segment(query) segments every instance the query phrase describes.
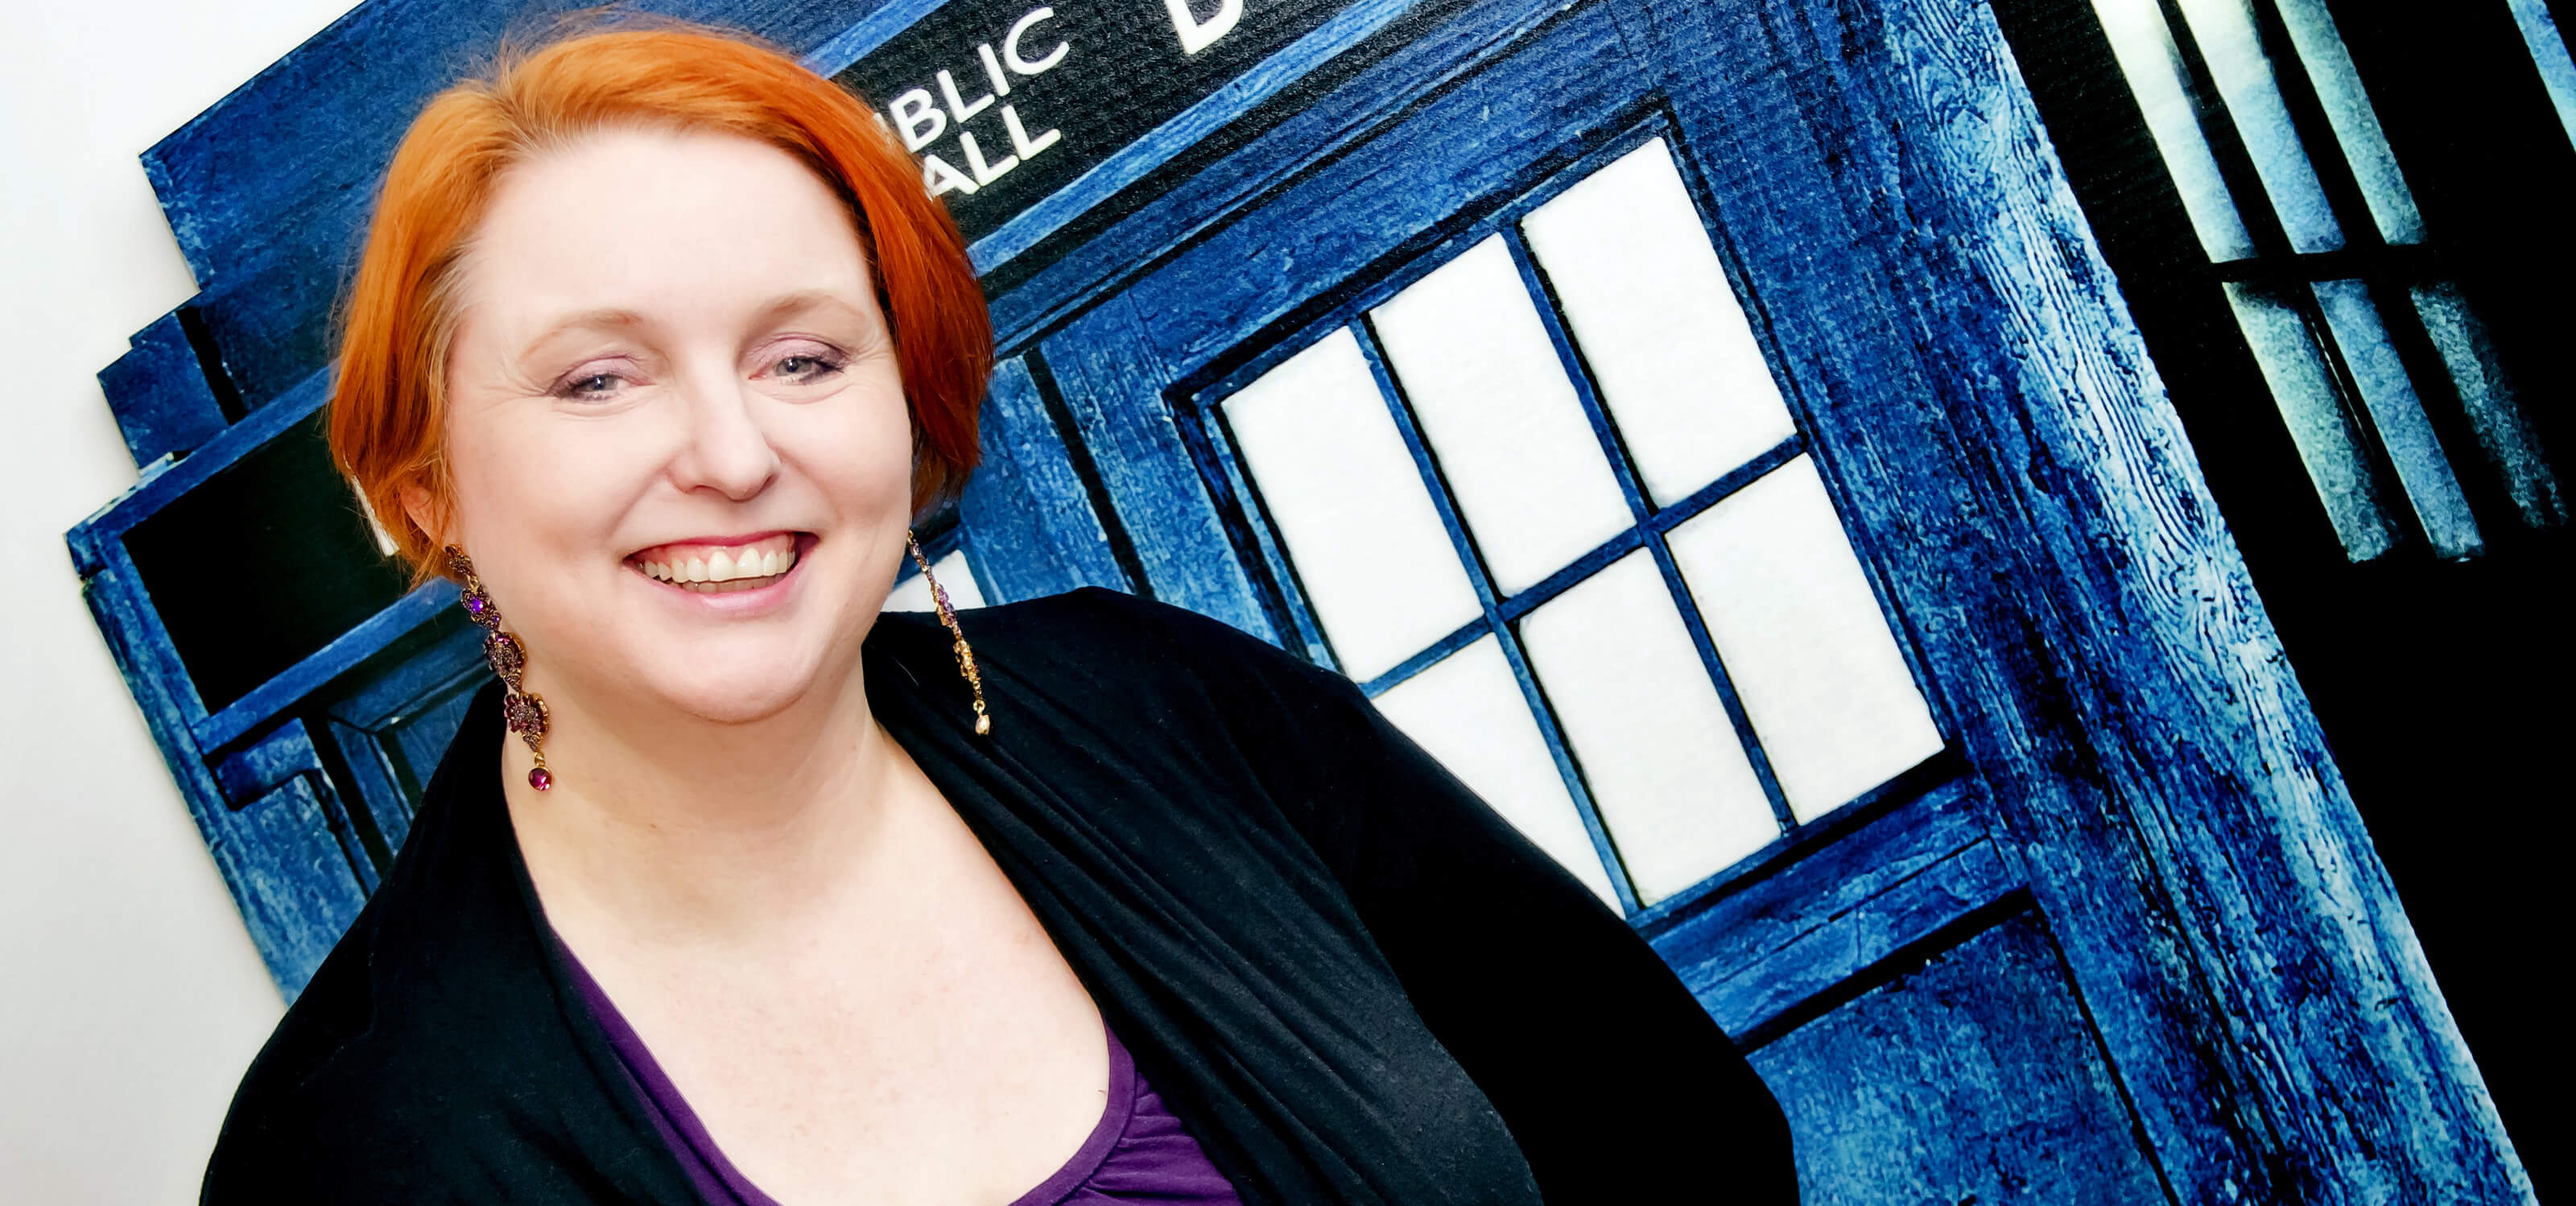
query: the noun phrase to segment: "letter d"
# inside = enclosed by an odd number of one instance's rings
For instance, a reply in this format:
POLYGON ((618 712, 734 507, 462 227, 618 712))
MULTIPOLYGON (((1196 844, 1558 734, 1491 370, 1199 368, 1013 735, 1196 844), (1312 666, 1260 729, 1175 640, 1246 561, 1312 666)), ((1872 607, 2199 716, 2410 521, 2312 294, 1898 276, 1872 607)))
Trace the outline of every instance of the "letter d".
POLYGON ((1238 22, 1242 13, 1242 0, 1222 0, 1217 12, 1205 23, 1198 22, 1190 10, 1188 0, 1163 0, 1172 19, 1185 55, 1194 55, 1230 32, 1238 22))

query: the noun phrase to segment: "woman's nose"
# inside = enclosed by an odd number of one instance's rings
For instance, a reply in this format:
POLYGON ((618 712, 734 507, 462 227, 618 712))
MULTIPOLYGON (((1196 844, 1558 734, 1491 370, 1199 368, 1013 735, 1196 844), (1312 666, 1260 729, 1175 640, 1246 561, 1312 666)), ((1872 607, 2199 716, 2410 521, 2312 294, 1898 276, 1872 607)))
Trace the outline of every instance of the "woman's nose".
POLYGON ((673 463, 674 480, 684 490, 710 489, 736 501, 758 495, 774 477, 780 462, 754 410, 761 403, 758 394, 737 380, 724 379, 690 391, 687 443, 673 463))

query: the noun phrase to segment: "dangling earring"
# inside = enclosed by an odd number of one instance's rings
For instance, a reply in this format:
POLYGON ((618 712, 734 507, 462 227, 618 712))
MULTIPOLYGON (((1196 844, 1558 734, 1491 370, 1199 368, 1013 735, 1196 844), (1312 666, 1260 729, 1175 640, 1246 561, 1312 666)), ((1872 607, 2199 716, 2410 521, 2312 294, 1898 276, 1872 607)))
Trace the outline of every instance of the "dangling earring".
POLYGON ((938 582, 912 533, 908 530, 906 539, 910 553, 932 595, 939 619, 954 638, 953 651, 962 673, 969 683, 973 697, 973 709, 976 716, 975 731, 979 736, 989 736, 991 724, 974 656, 958 624, 947 594, 938 582))
POLYGON ((526 661, 524 647, 513 634, 503 630, 497 608, 481 583, 468 556, 459 548, 450 544, 445 549, 450 570, 461 582, 461 603, 469 618, 487 632, 482 646, 490 668, 505 686, 503 713, 508 729, 520 735, 536 762, 527 779, 532 788, 542 793, 554 785, 541 746, 548 729, 548 713, 542 698, 521 689, 521 680, 526 661))

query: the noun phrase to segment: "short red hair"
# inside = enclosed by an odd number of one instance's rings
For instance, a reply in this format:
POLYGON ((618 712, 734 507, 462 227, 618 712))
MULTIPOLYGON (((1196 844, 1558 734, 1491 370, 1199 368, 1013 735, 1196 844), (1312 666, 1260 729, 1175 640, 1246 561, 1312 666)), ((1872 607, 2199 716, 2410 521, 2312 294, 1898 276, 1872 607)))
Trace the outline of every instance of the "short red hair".
POLYGON ((737 134, 779 148, 803 161, 850 206, 895 343, 914 434, 914 510, 955 495, 977 462, 977 411, 988 384, 994 350, 988 312, 961 234, 945 208, 928 194, 913 160, 855 96, 775 50, 727 33, 675 24, 580 34, 504 58, 488 78, 461 83, 433 99, 408 130, 388 170, 346 306, 330 415, 331 450, 421 580, 446 569, 432 536, 412 521, 401 501, 405 488, 423 489, 443 507, 451 495, 442 446, 446 356, 457 321, 458 275, 463 251, 507 168, 603 127, 637 126, 737 134))

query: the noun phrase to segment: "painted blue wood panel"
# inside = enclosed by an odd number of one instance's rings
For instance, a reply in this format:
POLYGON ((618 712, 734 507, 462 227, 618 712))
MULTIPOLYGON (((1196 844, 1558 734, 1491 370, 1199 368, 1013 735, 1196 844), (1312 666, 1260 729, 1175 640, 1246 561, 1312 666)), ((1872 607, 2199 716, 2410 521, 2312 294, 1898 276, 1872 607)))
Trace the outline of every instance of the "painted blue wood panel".
POLYGON ((351 675, 361 680, 353 690, 329 706, 322 720, 338 750, 375 834, 373 856, 387 863, 403 841, 426 784, 462 721, 473 692, 491 679, 481 648, 482 632, 453 611, 421 627, 421 648, 373 675, 351 675))
POLYGON ((1791 1011, 2020 887, 2017 875, 1987 839, 1981 784, 1952 764, 1949 778, 1920 796, 1876 811, 1861 824, 1844 816, 1735 889, 1692 907, 1664 908, 1638 922, 1658 952, 1739 1042, 1758 1043, 1791 1011))
POLYGON ((164 455, 190 452, 223 431, 228 421, 178 314, 174 312, 155 321, 130 338, 130 350, 98 374, 100 385, 138 467, 147 466, 164 455))
POLYGON ((351 872, 346 848, 337 841, 318 777, 298 774, 234 811, 208 843, 219 864, 246 886, 245 915, 274 979, 290 1003, 364 905, 365 889, 351 872))
POLYGON ((1546 54, 1520 54, 1426 101, 1402 124, 1355 148, 1265 201, 1266 221, 1243 221, 1211 232, 1123 291, 1155 353, 1179 375, 1194 374, 1245 343, 1247 337, 1320 302, 1339 281, 1373 281, 1401 261, 1444 259, 1455 250, 1450 233, 1477 215, 1460 213, 1461 204, 1499 204, 1534 182, 1533 162, 1553 152, 1559 164, 1578 155, 1588 137, 1640 107, 1641 82, 1605 7, 1576 10, 1551 31, 1546 54), (1526 103, 1531 96, 1548 97, 1545 106, 1526 103), (1301 220, 1326 213, 1336 220, 1301 220))
POLYGON ((2519 1172, 2259 605, 1985 7, 1961 0, 1900 5, 1623 6, 1631 43, 1671 47, 1676 108, 1703 162, 1797 372, 1815 382, 1807 409, 1833 480, 1879 556, 1974 757, 1997 787, 1998 819, 2026 856, 2032 882, 2182 1197, 2307 1194, 2315 1200, 2488 1200, 2521 1197, 2519 1172), (2405 1008, 2316 1010, 2317 992, 2344 1002, 2404 1000, 2405 1008))
MULTIPOLYGON (((291 718, 215 764, 215 780, 228 800, 258 802, 291 785, 301 784, 308 808, 317 813, 344 861, 336 867, 326 861, 310 866, 311 874, 296 877, 337 887, 343 874, 355 883, 361 898, 378 883, 377 866, 350 814, 342 794, 336 790, 306 723, 291 718)), ((324 898, 335 907, 344 902, 341 893, 333 891, 324 898)))
POLYGON ((1186 448, 1165 394, 1174 375, 1148 344, 1145 321, 1134 302, 1123 298, 1101 305, 1045 345, 1043 354, 1116 508, 1121 526, 1131 535, 1152 596, 1217 618, 1276 644, 1283 640, 1235 553, 1234 535, 1186 448))
POLYGON ((1108 535, 1024 359, 1001 361, 981 413, 979 439, 983 459, 958 504, 960 522, 973 533, 979 573, 989 581, 988 601, 998 603, 1064 592, 1091 584, 1121 591, 1132 590, 1116 558, 1108 535))
POLYGON ((239 907, 252 938, 280 992, 292 1001, 363 902, 363 892, 312 781, 295 775, 235 808, 189 737, 184 716, 195 703, 186 685, 165 642, 150 639, 157 627, 120 549, 110 549, 101 567, 84 582, 84 594, 218 868, 239 907))
POLYGON ((2137 1143, 2121 1089, 2064 974, 2043 920, 2021 910, 1757 1051, 1751 1059, 1789 1118, 1800 1171, 1802 1200, 1814 1206, 1848 1203, 2049 1203, 2138 1206, 2175 1200, 2137 1143))
POLYGON ((1078 247, 1069 248, 991 300, 997 336, 1007 348, 1046 330, 1157 263, 1161 257, 1209 231, 1256 200, 1382 128, 1388 120, 1466 77, 1530 32, 1573 6, 1568 0, 1479 0, 1442 20, 1402 29, 1403 43, 1362 74, 1338 86, 1241 148, 1138 208, 1113 227, 1078 247))

